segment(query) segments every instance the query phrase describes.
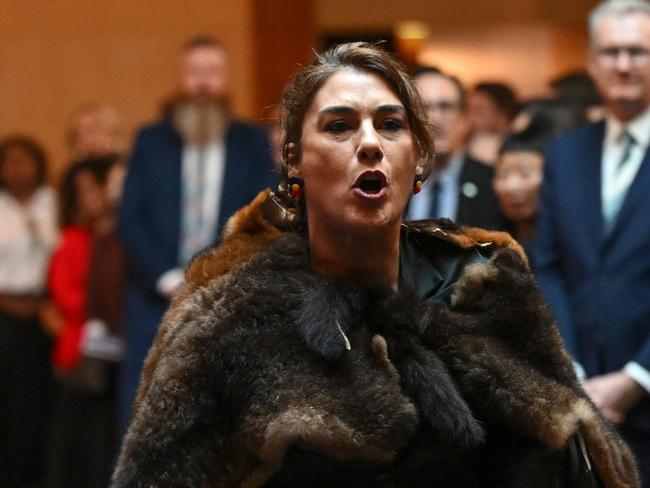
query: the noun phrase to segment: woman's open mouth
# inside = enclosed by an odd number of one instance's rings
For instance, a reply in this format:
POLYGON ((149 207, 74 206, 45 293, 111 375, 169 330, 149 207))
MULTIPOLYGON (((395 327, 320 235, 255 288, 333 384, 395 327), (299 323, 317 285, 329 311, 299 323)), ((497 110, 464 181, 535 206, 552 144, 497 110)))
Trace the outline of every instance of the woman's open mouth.
POLYGON ((369 170, 363 172, 354 183, 353 188, 354 193, 361 198, 373 200, 383 197, 387 189, 387 179, 384 173, 379 170, 369 170))

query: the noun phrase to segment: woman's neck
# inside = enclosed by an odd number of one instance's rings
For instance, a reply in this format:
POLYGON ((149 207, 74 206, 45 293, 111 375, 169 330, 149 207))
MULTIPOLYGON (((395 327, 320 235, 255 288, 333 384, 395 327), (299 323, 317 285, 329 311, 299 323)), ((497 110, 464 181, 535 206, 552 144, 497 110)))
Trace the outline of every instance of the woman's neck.
POLYGON ((21 205, 25 206, 29 204, 33 196, 35 195, 37 188, 27 190, 18 190, 13 190, 7 189, 7 191, 12 198, 21 205))
POLYGON ((517 240, 522 241, 529 241, 533 236, 536 229, 536 219, 529 220, 521 221, 514 223, 517 240))
POLYGON ((101 236, 106 235, 110 233, 114 227, 114 219, 111 215, 107 215, 96 219, 90 226, 92 233, 96 236, 101 236))
POLYGON ((359 283, 373 286, 386 285, 397 291, 399 280, 399 242, 400 224, 377 232, 367 234, 346 232, 337 232, 319 227, 309 227, 309 245, 312 263, 319 272, 330 279, 351 279, 359 283))

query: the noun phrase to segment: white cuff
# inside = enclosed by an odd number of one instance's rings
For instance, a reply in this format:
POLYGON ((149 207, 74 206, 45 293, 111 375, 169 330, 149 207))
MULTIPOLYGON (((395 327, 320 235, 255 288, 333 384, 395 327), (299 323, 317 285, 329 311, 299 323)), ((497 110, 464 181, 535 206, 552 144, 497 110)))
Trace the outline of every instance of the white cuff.
POLYGON ((177 292, 184 281, 184 272, 182 268, 174 268, 162 274, 156 283, 156 288, 159 293, 165 297, 170 298, 177 292))
POLYGON ((123 355, 123 339, 118 335, 110 332, 105 322, 99 319, 90 319, 83 325, 80 348, 83 355, 90 358, 101 359, 112 362, 116 362, 122 359, 123 355))
POLYGON ((573 364, 576 375, 578 379, 578 380, 582 381, 586 379, 586 373, 584 369, 581 364, 573 360, 573 364))
POLYGON ((624 368, 624 371, 636 382, 645 389, 647 393, 650 393, 650 371, 649 371, 637 363, 635 362, 628 362, 624 368))

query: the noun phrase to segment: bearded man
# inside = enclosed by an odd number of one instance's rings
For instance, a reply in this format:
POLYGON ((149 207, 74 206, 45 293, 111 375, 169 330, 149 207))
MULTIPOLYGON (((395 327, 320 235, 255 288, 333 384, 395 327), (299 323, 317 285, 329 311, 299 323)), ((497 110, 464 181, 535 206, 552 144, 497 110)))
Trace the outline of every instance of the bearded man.
POLYGON ((124 328, 126 351, 120 381, 120 422, 125 429, 128 422, 132 403, 139 381, 142 364, 169 301, 183 281, 183 269, 196 253, 216 242, 221 228, 232 213, 248 202, 262 189, 274 185, 275 177, 267 134, 260 129, 231 118, 228 105, 228 55, 223 45, 211 37, 199 37, 185 43, 181 55, 177 93, 166 105, 163 120, 140 130, 131 155, 119 220, 119 230, 128 258, 127 288, 125 293, 124 328))

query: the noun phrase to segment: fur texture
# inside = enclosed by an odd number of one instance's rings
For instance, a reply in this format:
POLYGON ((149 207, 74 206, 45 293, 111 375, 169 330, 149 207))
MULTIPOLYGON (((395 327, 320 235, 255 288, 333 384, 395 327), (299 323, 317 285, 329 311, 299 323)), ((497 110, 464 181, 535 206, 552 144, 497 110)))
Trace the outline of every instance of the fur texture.
POLYGON ((467 266, 456 285, 451 307, 428 305, 408 291, 396 294, 380 290, 362 290, 350 284, 325 282, 312 268, 301 237, 281 232, 273 222, 272 203, 267 192, 233 218, 221 245, 195 258, 187 272, 187 283, 166 314, 146 363, 132 421, 114 476, 114 487, 182 486, 213 487, 302 485, 290 470, 304 452, 316 461, 300 461, 310 486, 340 486, 335 473, 363 471, 370 482, 354 486, 373 486, 381 477, 384 486, 533 486, 526 477, 539 456, 564 447, 570 437, 581 431, 586 441, 596 469, 607 487, 638 487, 634 462, 628 450, 582 392, 556 330, 521 251, 508 236, 469 229, 432 231, 463 249, 490 244, 495 250, 488 264, 467 266), (331 477, 313 475, 332 463, 331 477))

